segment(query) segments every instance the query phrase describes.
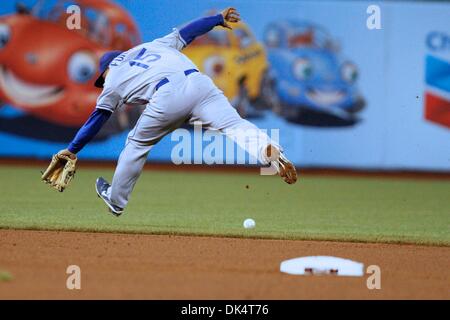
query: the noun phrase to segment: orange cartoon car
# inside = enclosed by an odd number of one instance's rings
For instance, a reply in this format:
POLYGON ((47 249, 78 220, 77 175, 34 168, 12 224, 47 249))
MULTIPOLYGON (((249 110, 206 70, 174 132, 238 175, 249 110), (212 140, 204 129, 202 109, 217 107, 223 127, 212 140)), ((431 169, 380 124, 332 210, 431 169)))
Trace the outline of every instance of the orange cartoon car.
MULTIPOLYGON (((29 9, 22 7, 14 14, 0 17, 0 98, 2 102, 13 106, 40 121, 55 125, 74 128, 83 124, 95 106, 96 100, 100 92, 93 84, 98 75, 98 60, 103 53, 110 50, 126 50, 140 42, 140 35, 133 20, 124 9, 107 0, 91 0, 51 1, 39 1, 29 9), (66 23, 74 13, 70 11, 70 5, 77 5, 80 9, 80 28, 71 30, 66 23)), ((121 121, 120 114, 116 121, 121 121)))

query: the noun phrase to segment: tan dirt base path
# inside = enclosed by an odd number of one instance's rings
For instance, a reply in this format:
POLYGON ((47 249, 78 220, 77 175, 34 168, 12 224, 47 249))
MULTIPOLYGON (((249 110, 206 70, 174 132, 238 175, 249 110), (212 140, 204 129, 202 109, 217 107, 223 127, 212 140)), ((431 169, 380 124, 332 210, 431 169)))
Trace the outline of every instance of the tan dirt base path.
POLYGON ((0 270, 5 270, 13 275, 13 280, 0 282, 0 299, 450 299, 450 247, 305 241, 267 240, 201 237, 65 232, 46 231, 0 230, 0 270), (367 275, 363 277, 309 276, 291 276, 279 272, 280 262, 286 259, 310 255, 331 255, 363 262, 365 266, 378 265, 382 269, 381 290, 369 290, 366 285, 367 275), (70 265, 78 265, 81 269, 81 290, 67 290, 66 285, 66 268, 70 265))

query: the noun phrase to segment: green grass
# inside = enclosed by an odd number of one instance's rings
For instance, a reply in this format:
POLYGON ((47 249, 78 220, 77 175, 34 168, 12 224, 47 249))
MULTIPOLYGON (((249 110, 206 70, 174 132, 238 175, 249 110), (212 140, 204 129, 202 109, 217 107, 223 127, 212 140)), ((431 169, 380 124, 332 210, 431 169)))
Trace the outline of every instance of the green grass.
POLYGON ((108 169, 80 169, 71 186, 63 193, 56 192, 40 181, 38 168, 0 167, 0 228, 92 231, 101 232, 117 232, 235 236, 266 238, 335 240, 450 245, 450 181, 399 179, 326 177, 303 177, 293 186, 283 183, 279 177, 261 176, 254 174, 206 173, 145 171, 138 182, 126 212, 119 219, 107 213, 105 205, 95 196, 94 185, 95 178, 101 175, 110 180, 113 171, 108 169), (256 220, 256 229, 245 230, 241 222, 250 217, 256 220))
POLYGON ((0 270, 0 282, 8 282, 13 280, 13 277, 9 272, 0 270))

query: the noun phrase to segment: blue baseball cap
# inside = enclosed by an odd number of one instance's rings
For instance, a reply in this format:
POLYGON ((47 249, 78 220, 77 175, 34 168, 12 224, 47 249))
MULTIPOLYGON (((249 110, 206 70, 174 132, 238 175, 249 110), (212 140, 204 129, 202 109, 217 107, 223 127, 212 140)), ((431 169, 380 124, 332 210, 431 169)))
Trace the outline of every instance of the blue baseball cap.
POLYGON ((113 60, 119 55, 125 51, 109 51, 102 55, 101 60, 100 58, 99 64, 100 76, 96 79, 95 84, 95 86, 99 88, 103 88, 104 83, 105 79, 103 77, 104 72, 106 71, 112 61, 113 60))

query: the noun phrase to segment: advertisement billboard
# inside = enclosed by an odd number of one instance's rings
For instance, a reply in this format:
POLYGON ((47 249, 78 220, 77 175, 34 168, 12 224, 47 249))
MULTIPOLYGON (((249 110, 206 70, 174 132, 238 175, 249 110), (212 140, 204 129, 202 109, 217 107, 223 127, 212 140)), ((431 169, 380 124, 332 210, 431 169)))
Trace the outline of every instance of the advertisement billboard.
MULTIPOLYGON (((278 129, 280 141, 290 159, 301 166, 360 168, 450 170, 450 22, 447 14, 450 4, 413 2, 297 1, 250 1, 233 1, 244 20, 229 31, 217 28, 196 40, 183 51, 203 72, 212 78, 242 116, 263 129, 278 129), (369 4, 379 8, 380 27, 370 28, 367 23, 371 16, 369 4)), ((152 1, 28 0, 17 6, 13 1, 0 3, 0 157, 20 157, 47 158, 67 145, 94 108, 100 90, 92 86, 98 74, 98 60, 104 52, 117 49, 123 50, 168 34, 175 27, 229 5, 228 1, 152 1), (67 24, 75 13, 70 9, 74 4, 79 8, 81 27, 71 30, 67 24)), ((128 135, 144 107, 124 107, 116 112, 99 134, 79 155, 81 159, 116 160, 128 135)), ((171 161, 171 151, 178 142, 169 135, 151 151, 149 161, 171 161)))

